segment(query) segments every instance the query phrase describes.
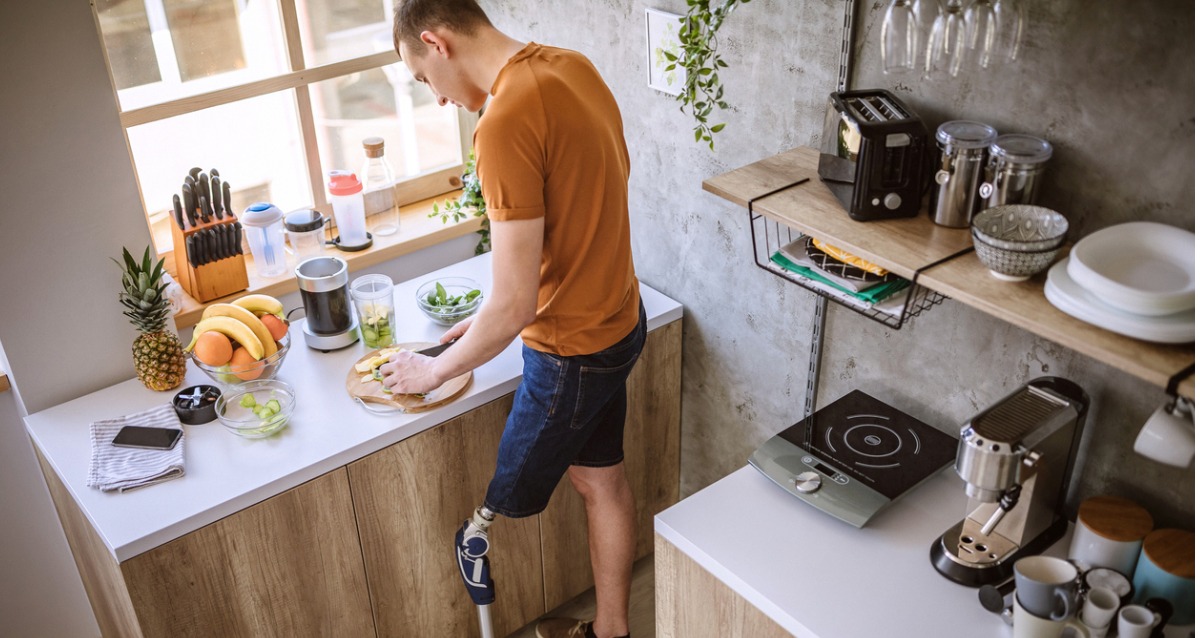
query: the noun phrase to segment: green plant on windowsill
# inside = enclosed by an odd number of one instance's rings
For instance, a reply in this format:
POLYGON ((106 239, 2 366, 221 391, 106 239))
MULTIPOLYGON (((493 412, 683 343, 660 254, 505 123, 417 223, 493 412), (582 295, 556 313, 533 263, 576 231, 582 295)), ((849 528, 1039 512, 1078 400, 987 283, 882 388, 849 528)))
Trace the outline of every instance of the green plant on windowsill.
POLYGON ((688 108, 697 124, 694 129, 695 141, 706 141, 710 150, 714 150, 713 135, 725 127, 724 123, 709 123, 714 105, 723 111, 730 106, 724 100, 724 92, 717 71, 728 66, 716 51, 717 43, 716 36, 725 19, 738 6, 751 0, 717 0, 714 8, 711 0, 687 0, 689 10, 680 20, 679 36, 681 44, 681 52, 678 56, 666 51, 665 55, 670 63, 664 70, 685 69, 687 74, 683 90, 676 99, 681 103, 680 111, 686 113, 688 108))
POLYGON ((475 152, 471 150, 465 163, 462 178, 463 185, 461 194, 457 200, 445 200, 440 207, 435 203, 429 217, 440 217, 443 223, 459 222, 471 215, 482 218, 481 227, 476 233, 480 235, 480 239, 475 249, 476 256, 490 251, 490 226, 478 176, 475 171, 475 152))

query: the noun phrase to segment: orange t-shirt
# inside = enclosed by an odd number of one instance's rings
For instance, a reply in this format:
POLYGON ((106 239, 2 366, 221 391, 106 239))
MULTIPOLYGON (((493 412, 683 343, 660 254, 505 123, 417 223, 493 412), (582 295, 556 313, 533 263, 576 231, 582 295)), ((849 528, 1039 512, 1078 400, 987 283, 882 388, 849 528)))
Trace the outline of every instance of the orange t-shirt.
POLYGON ((492 86, 491 99, 475 130, 476 167, 490 220, 499 221, 545 218, 536 318, 520 334, 530 348, 566 356, 593 353, 613 345, 631 331, 638 321, 639 291, 632 260, 628 206, 629 155, 624 141, 622 119, 614 97, 593 65, 578 52, 530 43, 508 61, 492 86))

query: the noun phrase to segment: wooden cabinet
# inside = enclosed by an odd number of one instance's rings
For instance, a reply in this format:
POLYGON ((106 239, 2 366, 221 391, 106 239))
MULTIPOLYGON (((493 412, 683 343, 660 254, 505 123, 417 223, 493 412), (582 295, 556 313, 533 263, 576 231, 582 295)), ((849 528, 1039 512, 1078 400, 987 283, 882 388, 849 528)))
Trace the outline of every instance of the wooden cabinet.
POLYGON ((655 567, 656 631, 660 638, 684 638, 692 636, 720 636, 732 638, 785 638, 790 634, 747 601, 661 536, 656 536, 655 567))
MULTIPOLYGON (((513 399, 510 394, 119 564, 47 461, 40 461, 103 635, 124 638, 163 636, 478 636, 477 612, 464 590, 452 548, 454 531, 481 501, 494 470, 499 441, 513 399)), ((489 556, 498 587, 492 622, 498 636, 510 633, 592 585, 582 505, 571 487, 560 485, 549 509, 535 517, 502 520, 489 531, 493 545, 489 556)), ((643 354, 629 380, 629 417, 626 434, 626 465, 638 508, 638 557, 652 551, 654 514, 677 501, 679 484, 681 319, 650 332, 643 354)))
MULTIPOLYGON (((430 635, 479 636, 476 609, 465 592, 453 550, 453 533, 481 502, 495 465, 499 441, 513 399, 511 394, 351 464, 349 468, 378 637, 430 635)), ((493 607, 493 624, 497 635, 507 635, 543 613, 538 518, 504 519, 488 532, 492 545, 489 557, 497 585, 497 600, 493 607)))
POLYGON ((361 636, 373 634, 366 580, 346 471, 343 467, 126 561, 118 565, 55 474, 43 461, 48 483, 103 635, 127 638, 146 636, 238 637, 243 636, 361 636))

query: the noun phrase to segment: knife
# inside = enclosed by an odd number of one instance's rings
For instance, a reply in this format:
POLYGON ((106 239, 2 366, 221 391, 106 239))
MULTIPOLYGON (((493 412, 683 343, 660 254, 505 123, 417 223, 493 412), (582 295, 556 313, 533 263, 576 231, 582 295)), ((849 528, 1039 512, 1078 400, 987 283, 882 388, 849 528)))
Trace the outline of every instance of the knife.
POLYGON ((458 338, 455 338, 447 342, 417 351, 415 353, 430 357, 437 357, 452 345, 457 342, 458 338))
POLYGON ((174 218, 181 231, 185 229, 183 214, 183 210, 180 196, 177 194, 173 196, 173 210, 174 218))
POLYGON ((195 199, 192 188, 186 182, 182 187, 184 211, 189 223, 193 228, 197 225, 197 221, 195 203, 195 199))
POLYGON ((194 267, 199 265, 198 263, 198 257, 196 253, 195 236, 188 236, 185 240, 185 248, 188 262, 194 267))
POLYGON ((201 167, 193 167, 188 171, 188 175, 195 180, 202 171, 201 167))
MULTIPOLYGON (((204 223, 208 223, 211 221, 210 210, 206 196, 203 193, 199 197, 199 214, 201 219, 204 223)), ((201 184, 201 194, 204 188, 201 184)))
POLYGON ((212 197, 210 198, 216 218, 221 221, 224 217, 224 213, 222 205, 221 188, 221 181, 219 176, 214 173, 211 178, 212 197))
POLYGON ((232 237, 230 231, 231 229, 229 225, 222 225, 220 228, 220 232, 222 247, 221 254, 222 258, 228 258, 233 256, 232 245, 232 237))
POLYGON ((231 207, 231 189, 228 182, 223 182, 222 185, 223 207, 226 213, 232 218, 236 218, 231 207))
POLYGON ((243 254, 242 243, 242 226, 239 221, 235 221, 233 225, 234 231, 234 244, 237 254, 243 254))
POLYGON ((211 228, 206 231, 207 235, 207 247, 208 253, 207 258, 209 262, 213 262, 219 260, 216 230, 211 228))

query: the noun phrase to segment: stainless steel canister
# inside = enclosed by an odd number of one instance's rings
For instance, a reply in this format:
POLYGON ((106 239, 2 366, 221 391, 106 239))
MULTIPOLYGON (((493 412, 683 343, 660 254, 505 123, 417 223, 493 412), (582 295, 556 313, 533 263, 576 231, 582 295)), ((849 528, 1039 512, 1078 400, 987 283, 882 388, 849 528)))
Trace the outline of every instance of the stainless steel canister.
POLYGON ((964 120, 944 122, 937 130, 936 137, 941 152, 939 169, 935 174, 936 189, 930 211, 933 222, 939 225, 958 228, 968 227, 974 214, 981 209, 982 201, 978 193, 989 146, 997 138, 995 129, 985 124, 964 120))
POLYGON ((1053 149, 1049 142, 1030 135, 1006 134, 996 138, 989 148, 990 158, 984 174, 986 179, 979 187, 980 196, 986 201, 986 208, 1007 204, 1033 204, 1045 165, 1052 155, 1053 149))

